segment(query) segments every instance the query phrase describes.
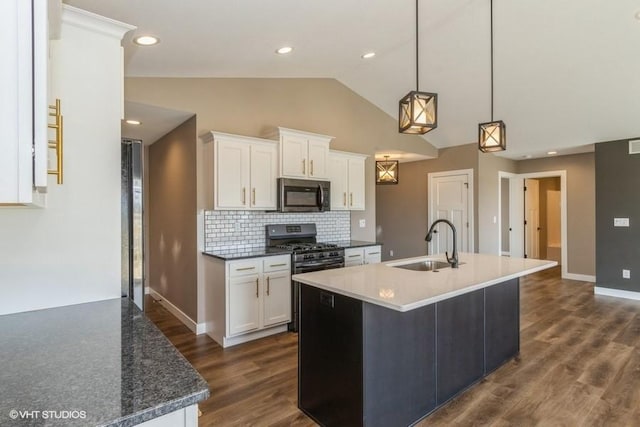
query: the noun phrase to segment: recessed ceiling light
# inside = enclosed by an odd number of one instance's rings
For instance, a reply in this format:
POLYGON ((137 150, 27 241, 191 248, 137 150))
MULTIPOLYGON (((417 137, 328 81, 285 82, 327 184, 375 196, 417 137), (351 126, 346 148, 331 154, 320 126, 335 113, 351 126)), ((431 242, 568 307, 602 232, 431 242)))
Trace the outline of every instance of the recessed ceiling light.
POLYGON ((547 154, 549 155, 553 155, 557 154, 557 151, 548 151, 547 154))
POLYGON ((284 46, 276 50, 276 54, 277 53, 282 55, 291 53, 293 51, 293 47, 288 46, 284 46))
POLYGON ((372 58, 377 54, 374 52, 368 52, 360 56, 364 59, 368 59, 372 58))
POLYGON ((151 46, 156 44, 159 43, 159 39, 157 37, 149 35, 143 35, 134 38, 133 42, 138 45, 143 46, 151 46))
POLYGON ((521 156, 526 159, 528 159, 532 158, 532 155, 530 154, 525 155, 521 156))
POLYGON ((141 123, 140 121, 131 119, 129 119, 125 120, 126 123, 132 125, 140 125, 141 123))
POLYGON ((637 12, 636 12, 634 16, 636 18, 634 19, 640 20, 640 11, 639 11, 637 12))

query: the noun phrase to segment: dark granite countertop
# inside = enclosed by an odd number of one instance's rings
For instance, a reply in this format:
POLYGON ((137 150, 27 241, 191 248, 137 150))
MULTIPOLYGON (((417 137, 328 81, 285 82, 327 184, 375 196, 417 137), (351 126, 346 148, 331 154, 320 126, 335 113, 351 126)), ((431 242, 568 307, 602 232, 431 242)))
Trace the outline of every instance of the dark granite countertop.
POLYGON ((206 252, 201 252, 205 255, 227 261, 242 259, 254 258, 287 254, 291 254, 291 251, 279 248, 260 248, 258 249, 252 249, 244 251, 236 249, 226 251, 206 252))
POLYGON ((335 241, 329 242, 336 244, 341 247, 346 248, 366 247, 371 246, 382 245, 382 243, 378 242, 372 242, 353 240, 347 240, 345 241, 335 241))
POLYGON ((131 426, 197 403, 209 396, 208 384, 155 326, 142 313, 133 303, 126 299, 113 299, 103 301, 29 312, 0 316, 0 426, 131 426), (16 413, 11 411, 42 411, 28 418, 11 419, 16 413))

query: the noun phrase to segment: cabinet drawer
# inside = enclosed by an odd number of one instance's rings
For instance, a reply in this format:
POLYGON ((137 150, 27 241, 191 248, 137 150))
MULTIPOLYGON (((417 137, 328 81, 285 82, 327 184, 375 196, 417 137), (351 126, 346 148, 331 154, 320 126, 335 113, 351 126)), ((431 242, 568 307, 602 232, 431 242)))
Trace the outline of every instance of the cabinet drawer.
POLYGON ((235 277, 242 276, 252 274, 257 274, 261 272, 262 263, 262 259, 249 259, 247 260, 234 261, 229 263, 229 277, 235 277))
POLYGON ((363 248, 347 248, 349 249, 345 249, 345 262, 347 263, 351 261, 355 261, 362 260, 364 256, 364 252, 363 248))
POLYGON ((285 270, 290 270, 291 255, 283 255, 263 258, 263 269, 264 273, 269 272, 285 270))

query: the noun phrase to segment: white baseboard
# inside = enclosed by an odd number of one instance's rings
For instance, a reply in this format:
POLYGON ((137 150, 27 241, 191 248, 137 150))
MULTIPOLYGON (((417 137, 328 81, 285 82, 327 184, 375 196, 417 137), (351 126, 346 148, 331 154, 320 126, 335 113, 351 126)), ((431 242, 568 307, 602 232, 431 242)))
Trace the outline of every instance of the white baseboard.
POLYGON ((151 294, 150 293, 150 287, 148 286, 145 287, 145 292, 143 292, 147 295, 151 294))
POLYGON ((567 273, 562 276, 563 279, 567 279, 579 281, 590 282, 595 283, 597 278, 593 275, 576 274, 572 273, 567 273))
POLYGON ((595 286, 594 289, 594 294, 599 295, 615 297, 636 300, 640 300, 640 292, 636 292, 609 288, 595 286))
POLYGON ((501 256, 510 256, 510 251, 502 251, 501 254, 501 256))
POLYGON ((193 332, 197 335, 205 333, 205 323, 198 324, 192 319, 182 311, 163 296, 156 291, 147 286, 149 294, 171 313, 175 316, 193 332))
POLYGON ((285 332, 288 330, 287 324, 282 325, 254 332, 241 335, 233 337, 222 337, 222 343, 215 336, 209 335, 210 337, 224 348, 230 347, 257 339, 272 335, 279 333, 285 332))

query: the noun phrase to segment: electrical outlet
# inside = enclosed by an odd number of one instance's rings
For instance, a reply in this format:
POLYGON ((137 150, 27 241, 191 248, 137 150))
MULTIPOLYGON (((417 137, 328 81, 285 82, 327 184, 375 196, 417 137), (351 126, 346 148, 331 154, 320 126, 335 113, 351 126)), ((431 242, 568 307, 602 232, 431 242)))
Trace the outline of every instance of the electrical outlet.
POLYGON ((623 269, 622 272, 622 277, 626 279, 630 279, 630 270, 626 269, 623 269))
POLYGON ((365 228, 366 226, 366 220, 364 219, 360 219, 359 222, 359 227, 361 228, 365 228))
POLYGON ((629 227, 629 218, 614 218, 614 227, 629 227))
POLYGON ((389 251, 389 256, 392 257, 394 256, 394 251, 392 250, 389 251))

